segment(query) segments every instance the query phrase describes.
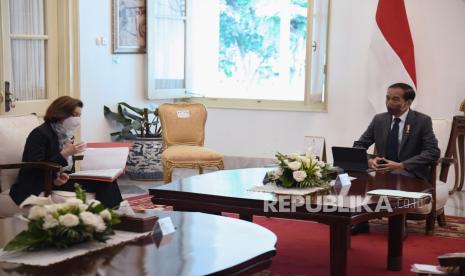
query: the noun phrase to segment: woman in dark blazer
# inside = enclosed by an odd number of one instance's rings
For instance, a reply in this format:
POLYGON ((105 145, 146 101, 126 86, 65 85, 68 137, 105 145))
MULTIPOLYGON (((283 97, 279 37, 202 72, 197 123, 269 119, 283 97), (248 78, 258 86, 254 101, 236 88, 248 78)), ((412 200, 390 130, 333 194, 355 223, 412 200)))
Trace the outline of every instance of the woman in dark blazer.
MULTIPOLYGON (((29 135, 26 141, 22 159, 23 162, 32 162, 43 161, 56 163, 62 165, 62 169, 58 170, 54 172, 55 178, 51 189, 55 190, 74 191, 74 183, 78 183, 88 192, 95 193, 96 199, 100 201, 107 207, 114 208, 123 200, 116 181, 111 183, 88 180, 69 181, 69 173, 74 171, 72 156, 85 150, 85 143, 79 143, 75 144, 73 140, 75 131, 80 125, 80 119, 83 103, 79 100, 67 96, 63 96, 56 99, 47 109, 43 124, 34 129, 29 135)), ((17 205, 20 205, 25 199, 31 195, 38 195, 44 191, 44 171, 39 169, 29 168, 24 168, 19 171, 17 180, 10 189, 10 196, 17 205)))

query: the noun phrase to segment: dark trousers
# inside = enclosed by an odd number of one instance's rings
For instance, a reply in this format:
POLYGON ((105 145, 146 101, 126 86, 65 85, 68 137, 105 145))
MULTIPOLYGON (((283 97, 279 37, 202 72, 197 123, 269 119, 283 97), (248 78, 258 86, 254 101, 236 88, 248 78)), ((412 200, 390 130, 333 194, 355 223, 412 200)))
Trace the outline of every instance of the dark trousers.
POLYGON ((75 191, 74 184, 76 183, 80 184, 85 191, 89 193, 95 193, 95 199, 100 201, 102 204, 108 208, 118 207, 120 203, 123 199, 116 180, 112 182, 107 182, 92 180, 70 180, 65 184, 61 186, 57 186, 53 185, 53 190, 71 191, 75 191))

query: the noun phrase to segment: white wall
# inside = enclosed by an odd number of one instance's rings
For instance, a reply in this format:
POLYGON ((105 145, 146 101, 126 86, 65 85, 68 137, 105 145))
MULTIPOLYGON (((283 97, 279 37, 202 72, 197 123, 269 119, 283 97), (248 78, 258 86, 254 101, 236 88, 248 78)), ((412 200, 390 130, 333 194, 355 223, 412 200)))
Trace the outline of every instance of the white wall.
POLYGON ((80 26, 80 82, 81 98, 84 102, 82 121, 83 126, 81 132, 83 141, 109 141, 111 127, 103 116, 103 106, 106 105, 115 110, 117 102, 123 101, 140 106, 146 105, 146 81, 145 54, 118 54, 119 64, 114 64, 112 60, 111 39, 111 0, 79 0, 80 26), (103 36, 107 41, 107 46, 97 46, 95 42, 98 36, 103 36))
MULTIPOLYGON (((329 105, 327 113, 240 110, 224 109, 210 109, 207 124, 206 145, 228 155, 261 156, 272 156, 275 151, 291 152, 303 150, 303 135, 320 135, 326 137, 328 149, 333 145, 350 145, 364 130, 375 113, 368 103, 365 81, 367 73, 366 64, 367 53, 373 26, 368 22, 373 22, 377 1, 371 0, 332 0, 329 49, 328 82, 328 99, 329 105)), ((414 42, 417 67, 418 88, 416 109, 430 115, 434 118, 450 118, 457 113, 459 104, 465 96, 465 0, 405 0, 414 42)), ((110 128, 103 117, 102 106, 107 105, 113 107, 121 100, 140 105, 149 102, 144 100, 146 87, 145 55, 119 55, 121 64, 112 64, 111 43, 104 47, 95 47, 95 37, 104 36, 111 42, 110 0, 80 0, 81 30, 81 97, 86 103, 83 118, 83 139, 87 141, 109 140, 108 132, 110 128)), ((383 97, 385 92, 380 91, 383 97)))

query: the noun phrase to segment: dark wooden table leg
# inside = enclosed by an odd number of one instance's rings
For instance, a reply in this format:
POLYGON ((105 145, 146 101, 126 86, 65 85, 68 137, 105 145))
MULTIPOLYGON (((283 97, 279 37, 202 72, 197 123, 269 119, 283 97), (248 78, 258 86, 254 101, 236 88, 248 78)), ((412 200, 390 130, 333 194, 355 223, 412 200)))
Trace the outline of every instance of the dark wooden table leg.
POLYGON ((331 224, 330 227, 330 275, 334 276, 347 275, 347 256, 349 236, 349 224, 331 224))
POLYGON ((347 248, 350 249, 351 247, 351 242, 352 230, 351 226, 349 227, 347 227, 348 234, 347 235, 347 248))
POLYGON ((253 215, 245 214, 239 214, 239 218, 242 220, 249 221, 249 222, 253 222, 253 215))
POLYGON ((388 253, 387 266, 388 270, 393 271, 402 271, 402 259, 403 239, 402 235, 403 233, 405 217, 405 214, 401 214, 389 217, 389 223, 388 246, 388 253))

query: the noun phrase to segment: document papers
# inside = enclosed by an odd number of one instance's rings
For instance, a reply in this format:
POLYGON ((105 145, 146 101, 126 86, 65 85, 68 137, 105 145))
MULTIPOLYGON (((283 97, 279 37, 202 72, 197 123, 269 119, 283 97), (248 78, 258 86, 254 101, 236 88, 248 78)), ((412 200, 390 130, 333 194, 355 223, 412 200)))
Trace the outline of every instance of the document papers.
POLYGON ((423 264, 412 264, 411 269, 412 272, 417 273, 427 274, 442 275, 447 275, 447 273, 443 271, 440 270, 438 266, 423 264))
POLYGON ((397 190, 381 189, 375 189, 377 190, 372 190, 367 192, 368 195, 382 196, 398 197, 402 198, 421 199, 427 197, 431 197, 431 194, 427 193, 417 192, 410 192, 397 190))
POLYGON ((84 158, 81 162, 81 171, 70 174, 70 179, 85 179, 112 182, 124 173, 129 150, 127 147, 115 147, 113 148, 88 148, 84 153, 84 158))

